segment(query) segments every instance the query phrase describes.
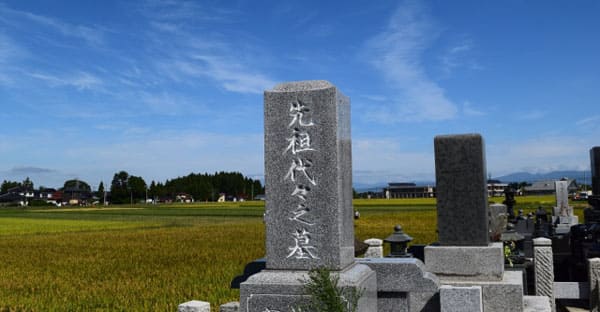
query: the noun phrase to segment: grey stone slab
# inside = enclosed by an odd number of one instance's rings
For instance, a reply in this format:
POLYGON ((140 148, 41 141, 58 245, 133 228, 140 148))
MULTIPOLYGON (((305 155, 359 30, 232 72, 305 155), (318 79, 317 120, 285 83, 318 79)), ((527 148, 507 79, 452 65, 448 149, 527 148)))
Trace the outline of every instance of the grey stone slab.
POLYGON ((554 282, 554 293, 555 299, 589 299, 590 286, 589 282, 554 282))
POLYGON ((590 149, 591 170, 592 178, 592 191, 594 196, 600 196, 600 146, 597 146, 590 149))
POLYGON ((454 280, 450 277, 440 277, 440 282, 445 285, 462 286, 482 286, 482 292, 484 312, 506 312, 523 311, 523 284, 522 273, 518 271, 505 271, 501 281, 474 281, 454 280))
POLYGON ((264 94, 265 123, 266 245, 267 269, 307 270, 319 267, 326 267, 336 271, 342 269, 354 262, 354 243, 352 197, 350 118, 350 101, 334 85, 325 81, 303 81, 280 84, 264 94))
POLYGON ((485 152, 483 138, 478 134, 465 134, 461 135, 452 135, 436 136, 434 140, 435 154, 437 211, 438 219, 438 240, 441 245, 452 246, 485 246, 489 243, 488 230, 488 214, 487 210, 488 204, 486 174, 485 152))
POLYGON ((377 275, 377 290, 385 292, 411 292, 415 291, 422 292, 436 292, 439 287, 439 281, 437 277, 426 270, 425 265, 419 259, 413 258, 365 258, 356 260, 360 263, 369 266, 377 275))
POLYGON ((210 303, 201 301, 193 300, 188 302, 183 303, 178 306, 178 312, 210 312, 210 303))
POLYGON ((356 259, 360 263, 368 266, 377 273, 378 309, 378 311, 404 311, 407 305, 410 311, 439 311, 439 299, 436 295, 439 289, 439 281, 436 275, 429 272, 425 271, 425 266, 419 259, 413 258, 384 258, 372 259, 374 258, 356 259))
POLYGON ((493 243, 488 246, 429 246, 425 247, 425 263, 427 271, 437 275, 441 280, 445 277, 450 277, 455 280, 492 280, 497 281, 502 279, 504 271, 504 259, 502 243, 493 243))
POLYGON ((483 312, 482 295, 482 290, 480 286, 469 286, 461 287, 446 285, 440 287, 440 312, 483 312))
MULTIPOLYGON (((240 285, 240 311, 249 312, 262 312, 267 311, 292 312, 292 308, 300 305, 306 302, 308 298, 304 292, 303 285, 309 279, 307 271, 263 270, 263 271, 250 277, 248 280, 240 285)), ((365 265, 355 264, 338 273, 331 273, 339 278, 338 285, 343 288, 356 288, 363 292, 358 304, 358 312, 372 312, 377 310, 376 276, 375 272, 365 265)))
POLYGON ((547 296, 524 296, 523 301, 523 312, 551 312, 550 302, 547 296))

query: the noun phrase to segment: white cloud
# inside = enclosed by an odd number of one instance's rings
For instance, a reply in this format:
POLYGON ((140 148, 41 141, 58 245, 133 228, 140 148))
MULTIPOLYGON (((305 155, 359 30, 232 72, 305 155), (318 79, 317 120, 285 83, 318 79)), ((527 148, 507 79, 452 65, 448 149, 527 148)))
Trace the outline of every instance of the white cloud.
POLYGON ((488 171, 493 171, 495 176, 521 171, 536 173, 550 172, 556 170, 589 170, 589 150, 595 143, 595 139, 588 137, 584 137, 547 135, 530 138, 517 141, 499 142, 488 145, 487 155, 488 167, 488 171))
POLYGON ((431 43, 437 36, 437 31, 431 18, 419 2, 407 2, 398 8, 390 20, 386 30, 373 38, 367 43, 367 56, 372 64, 381 72, 398 93, 398 97, 395 104, 386 111, 375 112, 373 117, 380 119, 385 122, 394 122, 384 117, 393 114, 400 121, 442 120, 454 118, 457 113, 457 106, 446 97, 444 89, 428 77, 421 62, 424 53, 431 43))
POLYGON ((87 90, 98 90, 103 84, 103 82, 98 76, 82 71, 77 72, 62 76, 57 76, 43 73, 33 72, 27 74, 31 77, 44 81, 53 87, 60 86, 67 86, 74 87, 80 91, 87 90))
POLYGON ((49 17, 12 9, 5 6, 0 5, 0 10, 3 14, 12 16, 18 20, 26 19, 43 27, 54 31, 64 36, 81 39, 91 45, 96 46, 102 44, 104 41, 104 32, 97 28, 88 26, 66 23, 57 19, 49 17))
POLYGON ((487 113, 477 109, 468 101, 465 101, 463 104, 462 110, 464 114, 464 115, 474 117, 487 115, 487 113))
POLYGON ((466 38, 453 45, 446 49, 446 52, 440 57, 440 61, 443 73, 447 75, 451 74, 455 69, 460 68, 466 68, 472 70, 480 70, 484 68, 474 60, 469 57, 470 52, 474 49, 474 45, 471 39, 466 38))
POLYGON ((197 32, 196 29, 207 23, 214 27, 214 23, 225 23, 238 13, 216 8, 204 8, 195 3, 187 2, 159 2, 149 1, 142 11, 148 22, 157 32, 147 34, 152 44, 150 48, 157 57, 149 61, 154 63, 159 75, 177 82, 183 82, 195 84, 204 82, 200 78, 208 79, 229 92, 260 94, 277 83, 261 71, 257 56, 259 47, 253 45, 249 39, 239 43, 234 37, 220 32, 217 27, 210 31, 197 32), (164 46, 164 40, 168 37, 170 44, 164 46))
POLYGON ((417 151, 406 149, 399 145, 401 138, 358 138, 353 141, 353 169, 355 173, 353 180, 357 183, 400 182, 401 181, 428 180, 434 179, 433 149, 429 152, 417 151))
POLYGON ((581 126, 593 126, 597 125, 600 120, 600 115, 593 115, 576 121, 576 125, 581 126))
POLYGON ((518 112, 515 114, 517 119, 520 120, 524 120, 528 121, 533 120, 538 120, 544 118, 546 115, 548 113, 537 109, 535 110, 518 112))

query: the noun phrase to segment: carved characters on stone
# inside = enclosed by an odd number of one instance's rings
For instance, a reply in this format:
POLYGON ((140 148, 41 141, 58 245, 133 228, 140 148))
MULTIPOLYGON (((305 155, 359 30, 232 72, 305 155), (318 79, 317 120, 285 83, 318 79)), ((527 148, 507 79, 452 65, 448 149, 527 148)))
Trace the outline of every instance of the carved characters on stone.
POLYGON ((319 259, 317 252, 317 248, 311 243, 312 237, 312 228, 315 224, 310 221, 310 209, 307 205, 307 200, 313 190, 312 187, 317 187, 317 182, 315 177, 311 172, 314 168, 313 161, 305 155, 305 152, 315 152, 316 150, 312 144, 310 130, 316 126, 310 115, 311 110, 306 101, 296 99, 290 103, 289 113, 290 119, 288 127, 291 131, 290 135, 287 139, 287 146, 282 155, 290 154, 293 156, 290 160, 290 166, 283 180, 294 183, 294 187, 290 195, 299 201, 295 210, 291 210, 291 214, 288 219, 295 222, 297 226, 291 234, 293 244, 287 248, 289 252, 286 258, 307 259, 319 259))

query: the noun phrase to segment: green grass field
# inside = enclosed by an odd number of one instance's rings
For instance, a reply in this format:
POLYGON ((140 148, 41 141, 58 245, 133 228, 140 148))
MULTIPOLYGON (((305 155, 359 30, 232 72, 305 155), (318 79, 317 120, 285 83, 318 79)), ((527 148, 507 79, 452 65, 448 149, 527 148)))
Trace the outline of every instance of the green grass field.
MULTIPOLYGON (((193 299, 210 301, 213 309, 228 301, 238 300, 239 291, 229 289, 230 279, 241 273, 246 263, 264 255, 264 226, 262 220, 264 208, 262 202, 177 204, 161 206, 114 207, 106 208, 36 209, 0 208, 0 311, 175 311, 178 304, 193 299)), ((356 237, 361 240, 373 237, 384 238, 391 234, 395 224, 401 224, 406 233, 414 237, 413 243, 427 244, 436 240, 436 212, 434 199, 417 199, 383 200, 354 200, 355 209, 360 210, 361 218, 355 222, 356 237)), ((541 205, 549 211, 554 202, 554 196, 539 197, 517 197, 517 207, 529 212, 541 205)), ((585 203, 575 205, 577 213, 581 217, 585 203)), ((501 197, 490 201, 501 202, 501 197)))

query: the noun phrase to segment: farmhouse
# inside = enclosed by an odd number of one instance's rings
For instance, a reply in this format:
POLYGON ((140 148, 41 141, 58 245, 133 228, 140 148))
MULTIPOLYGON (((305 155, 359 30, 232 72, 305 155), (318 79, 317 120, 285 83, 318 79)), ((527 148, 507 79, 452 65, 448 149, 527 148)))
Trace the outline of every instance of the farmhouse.
MULTIPOLYGON (((555 193, 555 180, 545 180, 541 181, 535 182, 532 185, 524 187, 524 195, 546 195, 555 193)), ((573 193, 577 191, 578 187, 577 182, 573 179, 564 178, 560 181, 568 181, 568 192, 573 193)))
POLYGON ((414 183, 388 183, 388 187, 383 189, 387 199, 392 198, 431 198, 435 197, 435 187, 431 186, 418 186, 414 183))

